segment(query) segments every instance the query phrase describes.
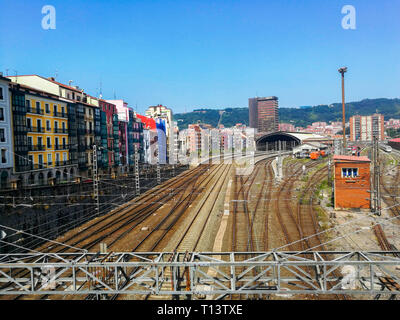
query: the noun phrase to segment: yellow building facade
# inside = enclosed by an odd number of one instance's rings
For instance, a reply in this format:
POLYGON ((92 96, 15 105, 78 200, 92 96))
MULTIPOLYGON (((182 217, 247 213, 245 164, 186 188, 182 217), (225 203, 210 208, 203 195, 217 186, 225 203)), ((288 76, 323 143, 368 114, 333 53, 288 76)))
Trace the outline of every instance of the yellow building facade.
POLYGON ((28 130, 27 134, 28 154, 29 162, 34 169, 39 169, 62 166, 69 164, 68 118, 67 107, 67 103, 53 98, 30 94, 26 94, 25 99, 27 113, 26 114, 26 123, 28 130))

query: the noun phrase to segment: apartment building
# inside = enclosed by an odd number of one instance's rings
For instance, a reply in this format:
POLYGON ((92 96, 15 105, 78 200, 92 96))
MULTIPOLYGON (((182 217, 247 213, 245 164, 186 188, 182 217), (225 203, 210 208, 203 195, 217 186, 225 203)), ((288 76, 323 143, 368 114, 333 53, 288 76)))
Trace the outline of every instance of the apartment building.
POLYGON ((57 182, 70 180, 72 176, 76 174, 76 166, 70 161, 68 125, 69 123, 67 102, 60 100, 58 96, 17 83, 11 82, 10 87, 14 141, 14 173, 18 184, 26 184, 30 185, 39 184, 52 184, 57 182))
POLYGON ((381 114, 372 114, 374 115, 363 116, 357 115, 350 118, 350 141, 372 141, 375 136, 380 141, 384 140, 384 116, 381 114))

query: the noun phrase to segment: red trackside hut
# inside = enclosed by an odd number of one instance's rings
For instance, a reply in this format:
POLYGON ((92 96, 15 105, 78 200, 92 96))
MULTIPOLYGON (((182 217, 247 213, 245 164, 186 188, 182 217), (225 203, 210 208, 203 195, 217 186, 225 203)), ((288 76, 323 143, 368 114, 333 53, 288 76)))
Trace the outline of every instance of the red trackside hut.
POLYGON ((367 209, 371 207, 370 195, 370 190, 371 186, 370 181, 370 164, 371 162, 369 158, 364 156, 359 156, 333 155, 334 167, 334 205, 335 209, 346 208, 365 208, 367 209))

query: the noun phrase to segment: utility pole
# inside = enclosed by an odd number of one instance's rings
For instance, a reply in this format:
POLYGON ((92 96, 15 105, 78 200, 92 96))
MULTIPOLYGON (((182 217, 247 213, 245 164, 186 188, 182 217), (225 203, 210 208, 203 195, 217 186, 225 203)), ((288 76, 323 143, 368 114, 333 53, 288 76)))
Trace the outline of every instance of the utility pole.
POLYGON ((342 114, 343 120, 342 118, 343 136, 343 147, 345 151, 346 149, 346 144, 345 125, 345 102, 344 83, 344 73, 347 72, 347 67, 343 67, 337 70, 341 73, 342 77, 342 114))
POLYGON ((99 181, 98 176, 98 172, 97 153, 97 146, 95 143, 93 146, 93 183, 94 199, 96 203, 96 211, 97 211, 96 215, 99 215, 99 192, 98 185, 99 181))
POLYGON ((377 215, 380 216, 381 214, 381 205, 380 184, 380 176, 379 155, 379 148, 378 141, 377 137, 373 137, 373 167, 374 173, 373 171, 374 189, 374 208, 373 208, 377 215))
POLYGON ((135 179, 136 195, 140 195, 140 184, 139 167, 139 159, 137 147, 138 146, 134 145, 134 165, 135 179))
POLYGON ((161 180, 160 163, 160 149, 158 145, 157 160, 157 169, 156 167, 157 173, 157 184, 161 184, 161 180))

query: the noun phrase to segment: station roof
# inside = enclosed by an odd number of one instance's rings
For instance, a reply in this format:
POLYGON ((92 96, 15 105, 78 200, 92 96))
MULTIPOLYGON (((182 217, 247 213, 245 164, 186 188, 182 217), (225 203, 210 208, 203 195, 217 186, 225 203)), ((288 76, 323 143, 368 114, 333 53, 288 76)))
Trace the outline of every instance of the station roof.
POLYGON ((327 139, 324 136, 312 133, 293 132, 292 132, 284 132, 291 135, 297 138, 301 141, 312 139, 327 139))
POLYGON ((299 142, 301 144, 306 142, 319 141, 323 141, 332 140, 332 138, 312 133, 300 132, 299 132, 278 131, 269 133, 265 134, 261 134, 263 133, 256 135, 258 136, 257 141, 265 141, 265 139, 270 139, 275 137, 284 136, 288 137, 299 142))
POLYGON ((338 161, 353 162, 371 162, 371 161, 368 157, 364 156, 357 156, 339 155, 334 155, 333 158, 334 161, 338 161))

